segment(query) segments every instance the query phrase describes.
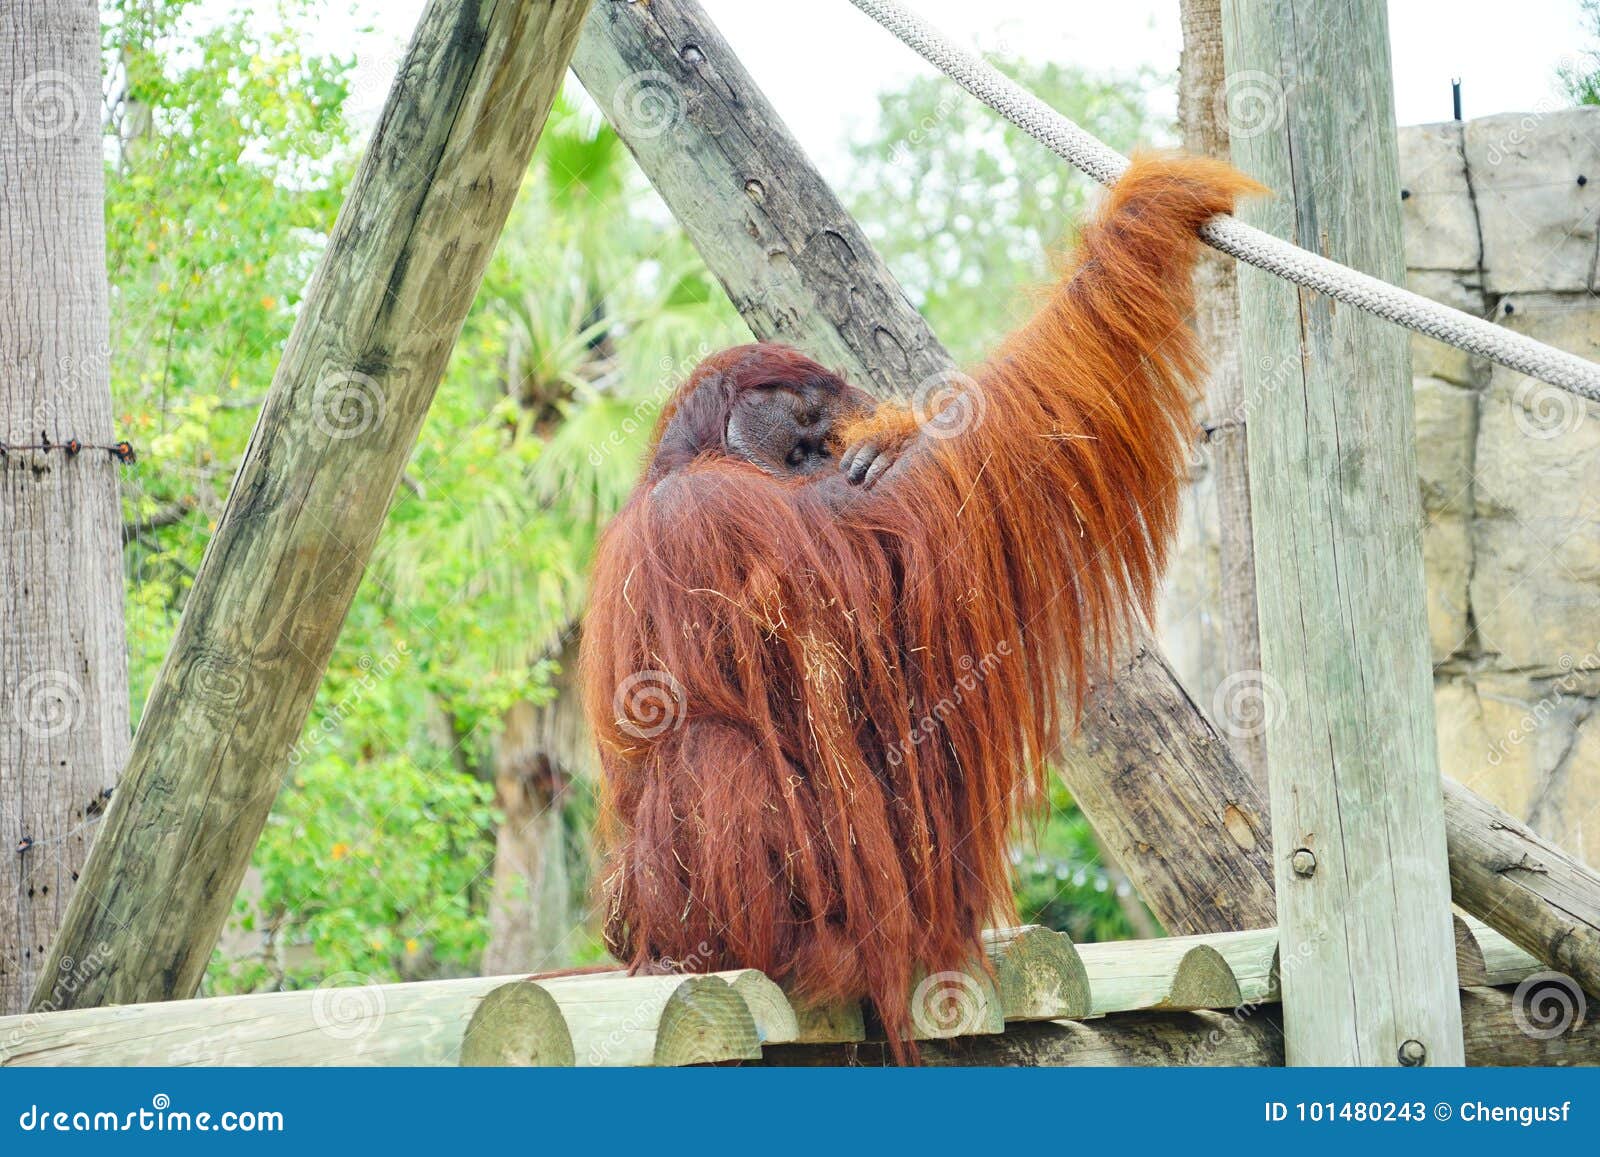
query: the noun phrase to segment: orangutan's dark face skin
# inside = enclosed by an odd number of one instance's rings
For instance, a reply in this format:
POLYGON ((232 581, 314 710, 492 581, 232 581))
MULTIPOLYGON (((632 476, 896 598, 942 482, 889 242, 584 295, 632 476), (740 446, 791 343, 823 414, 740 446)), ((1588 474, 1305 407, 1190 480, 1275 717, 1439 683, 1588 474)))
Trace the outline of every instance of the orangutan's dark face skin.
POLYGON ((838 446, 837 431, 841 419, 856 414, 866 407, 866 399, 853 391, 842 394, 814 381, 795 384, 775 383, 741 390, 729 413, 725 435, 728 451, 773 475, 792 477, 812 477, 839 470, 839 456, 844 447, 838 446))

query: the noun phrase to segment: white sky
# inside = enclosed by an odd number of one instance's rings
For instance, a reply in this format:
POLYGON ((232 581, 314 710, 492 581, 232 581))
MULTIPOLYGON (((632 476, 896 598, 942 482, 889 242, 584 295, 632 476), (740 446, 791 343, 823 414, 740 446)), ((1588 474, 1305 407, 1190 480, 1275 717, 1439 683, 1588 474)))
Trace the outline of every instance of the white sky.
MULTIPOLYGON (((1450 118, 1450 78, 1461 76, 1466 117, 1543 107, 1554 98, 1556 67, 1591 45, 1581 28, 1579 0, 1388 0, 1398 122, 1404 124, 1450 118)), ((827 174, 844 160, 844 143, 874 116, 875 94, 928 67, 844 0, 701 0, 797 137, 827 174)), ((1177 0, 908 0, 924 15, 956 38, 990 50, 1010 45, 1031 61, 1071 63, 1095 70, 1129 71, 1145 66, 1174 75, 1180 49, 1177 0)), ((376 113, 424 0, 355 0, 356 15, 330 20, 328 44, 356 44, 358 54, 357 111, 376 113), (380 26, 372 35, 355 34, 363 22, 380 26)), ((1171 91, 1159 113, 1171 114, 1171 91)))

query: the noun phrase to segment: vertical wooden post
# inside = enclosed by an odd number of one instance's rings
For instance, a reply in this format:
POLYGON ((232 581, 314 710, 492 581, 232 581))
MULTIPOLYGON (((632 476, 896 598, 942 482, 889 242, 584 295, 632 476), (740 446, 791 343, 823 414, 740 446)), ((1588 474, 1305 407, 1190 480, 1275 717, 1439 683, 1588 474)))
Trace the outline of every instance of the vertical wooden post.
POLYGON ((129 710, 117 463, 105 450, 19 449, 75 439, 105 447, 116 439, 109 372, 103 137, 100 119, 100 28, 97 7, 88 0, 30 0, 7 3, 0 31, 0 360, 0 441, 12 447, 0 456, 0 1014, 24 1010, 51 941, 63 919, 96 829, 95 816, 116 782, 129 748, 129 710))
POLYGON ((151 693, 124 777, 35 991, 34 1007, 67 1008, 190 997, 201 978, 310 707, 415 439, 571 57, 588 0, 431 0, 419 25, 300 311, 215 536, 207 549, 170 651, 151 693))
MULTIPOLYGON (((1216 544, 1220 570, 1215 612, 1220 625, 1222 663, 1207 663, 1204 673, 1217 681, 1194 689, 1203 695, 1214 688, 1212 719, 1229 737, 1233 751, 1263 796, 1268 790, 1264 730, 1270 704, 1252 697, 1261 690, 1252 682, 1261 670, 1249 494, 1247 429, 1245 425, 1236 262, 1220 253, 1206 250, 1197 264, 1195 329, 1209 360, 1210 379, 1202 412, 1217 519, 1216 544), (1244 703, 1262 716, 1230 717, 1233 699, 1224 689, 1232 687, 1245 693, 1244 703)), ((1179 117, 1185 151, 1227 159, 1230 154, 1229 109, 1222 37, 1222 0, 1180 0, 1184 42, 1180 66, 1179 117)))
MULTIPOLYGON (((1407 337, 1404 331, 1243 266, 1240 283, 1251 492, 1264 681, 1285 708, 1267 739, 1288 1062, 1303 1065, 1462 1064, 1464 1053, 1455 975, 1443 807, 1434 733, 1407 337)), ((1235 161, 1280 194, 1245 209, 1256 223, 1330 257, 1397 283, 1404 276, 1396 142, 1385 10, 1382 0, 1226 0, 1224 29, 1230 92, 1250 85, 1264 118, 1231 135, 1235 161)))

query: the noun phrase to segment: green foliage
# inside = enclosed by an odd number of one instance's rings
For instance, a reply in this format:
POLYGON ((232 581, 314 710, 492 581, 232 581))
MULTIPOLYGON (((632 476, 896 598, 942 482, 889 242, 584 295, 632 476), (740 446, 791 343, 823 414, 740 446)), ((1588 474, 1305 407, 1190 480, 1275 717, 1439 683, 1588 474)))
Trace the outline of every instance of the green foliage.
POLYGON ((1580 0, 1583 24, 1591 40, 1591 45, 1577 54, 1576 60, 1563 63, 1558 70, 1558 82, 1575 105, 1600 105, 1600 0, 1580 0))
MULTIPOLYGON (((852 209, 934 329, 958 360, 969 364, 1028 311, 1024 290, 1046 279, 1049 254, 1086 207, 1092 182, 944 78, 916 77, 903 89, 880 96, 878 121, 869 137, 852 145, 854 163, 847 192, 852 209)), ((1126 151, 1148 132, 1145 96, 1150 81, 1146 76, 1092 78, 1075 69, 1054 65, 1036 66, 1000 60, 996 66, 1112 146, 1126 151)))
POLYGON ((1076 943, 1129 938, 1133 934, 1116 892, 1127 884, 1107 871, 1093 830, 1058 779, 1052 779, 1049 810, 1035 840, 1018 845, 1014 852, 1014 886, 1019 916, 1023 923, 1036 923, 1068 933, 1076 943))

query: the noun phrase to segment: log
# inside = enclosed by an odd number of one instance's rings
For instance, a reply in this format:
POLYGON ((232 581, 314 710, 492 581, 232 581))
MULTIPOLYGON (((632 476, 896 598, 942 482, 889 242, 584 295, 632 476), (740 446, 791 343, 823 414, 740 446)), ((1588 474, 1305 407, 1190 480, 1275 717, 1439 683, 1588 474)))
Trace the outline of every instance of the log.
POLYGON ((588 0, 532 0, 487 4, 431 0, 420 23, 310 286, 215 535, 206 550, 170 652, 153 686, 126 770, 35 992, 33 1007, 57 1009, 192 996, 201 978, 272 803, 416 437, 570 59, 588 0), (105 962, 69 984, 56 983, 65 960, 105 962))
POLYGON ((562 1064, 571 1066, 575 1060, 571 1037, 559 1007, 546 989, 533 980, 524 979, 502 985, 489 991, 478 1004, 465 1028, 459 1054, 459 1064, 463 1067, 529 1067, 551 1064, 547 1058, 555 1026, 559 1026, 559 1037, 565 1047, 562 1064))
POLYGON ((562 976, 538 982, 550 992, 566 1021, 574 1047, 576 1064, 581 1067, 673 1066, 760 1058, 761 1048, 755 1020, 742 995, 720 975, 613 976, 562 976))
POLYGON ((1088 977, 1093 1016, 1126 1011, 1232 1009, 1244 1003, 1241 989, 1227 961, 1219 951, 1201 938, 1182 937, 1158 940, 1106 942, 1079 946, 1079 952, 1088 977))
POLYGON ((866 1040, 865 1018, 859 1002, 825 1005, 808 1005, 791 1000, 797 1019, 797 1043, 843 1043, 866 1040))
POLYGON ((1552 968, 1573 978, 1592 997, 1600 999, 1600 874, 1457 783, 1446 778, 1443 793, 1448 832, 1450 879, 1456 902, 1515 944, 1552 968))
MULTIPOLYGON (((998 1036, 981 1036, 926 1043, 919 1049, 922 1063, 931 1066, 1186 1066, 1282 1066, 1284 1061, 1282 1026, 1277 1007, 1233 1014, 1213 1011, 1171 1012, 1119 1012, 1096 1020, 1017 1023, 998 1036)), ((1547 1039, 1525 1034, 1513 1014, 1515 995, 1506 989, 1474 988, 1460 992, 1466 1062, 1470 1066, 1600 1066, 1600 1018, 1591 1017, 1547 1039)), ((885 1066, 893 1062, 886 1047, 876 1042, 850 1045, 784 1045, 765 1049, 762 1063, 769 1066, 885 1066)))
POLYGON ((360 987, 326 986, 312 990, 114 1006, 0 1017, 0 1066, 451 1066, 461 1062, 464 1040, 479 1005, 505 989, 519 993, 515 1021, 519 1031, 518 1064, 573 1065, 573 1043, 557 1005, 544 987, 516 977, 500 976, 360 987))
POLYGON ((964 970, 921 974, 914 984, 910 1000, 912 1035, 918 1041, 945 1039, 975 1034, 1003 1033, 1005 1024, 1002 1000, 994 979, 981 964, 975 964, 964 970))
MULTIPOLYGON (((1239 269, 1248 451, 1263 694, 1277 710, 1265 721, 1288 1061, 1293 1065, 1463 1064, 1443 808, 1441 803, 1421 543, 1409 346, 1404 330, 1254 269, 1239 269)), ((1264 131, 1232 137, 1234 162, 1279 194, 1246 202, 1240 216, 1342 262, 1399 284, 1404 278, 1395 122, 1385 14, 1381 0, 1224 0, 1224 45, 1230 74, 1296 78, 1293 99, 1279 99, 1264 131), (1359 147, 1351 148, 1350 124, 1364 125, 1359 147)))
POLYGON ((1035 925, 1007 929, 988 929, 984 934, 986 950, 994 975, 1005 1022, 1080 1017, 1090 1015, 1091 1001, 1088 976, 1080 955, 1068 935, 1035 925))
POLYGON ((780 987, 759 970, 744 969, 714 974, 728 983, 743 1000, 753 1019, 760 1044, 790 1043, 800 1039, 800 1026, 796 1012, 780 987))
MULTIPOLYGON (((789 342, 878 393, 904 395, 953 367, 949 356, 700 6, 691 0, 654 0, 649 5, 600 0, 587 22, 574 59, 574 70, 691 238, 757 338, 789 342)), ((1081 736, 1065 738, 1057 765, 1079 804, 1162 924, 1171 932, 1225 931, 1275 923, 1265 803, 1222 739, 1196 708, 1148 638, 1086 710, 1081 736)))
POLYGON ((1278 934, 1276 928, 1210 935, 1193 938, 1210 946, 1220 954, 1232 972, 1239 989, 1241 1002, 1248 1005, 1279 1001, 1280 997, 1279 981, 1278 934))

